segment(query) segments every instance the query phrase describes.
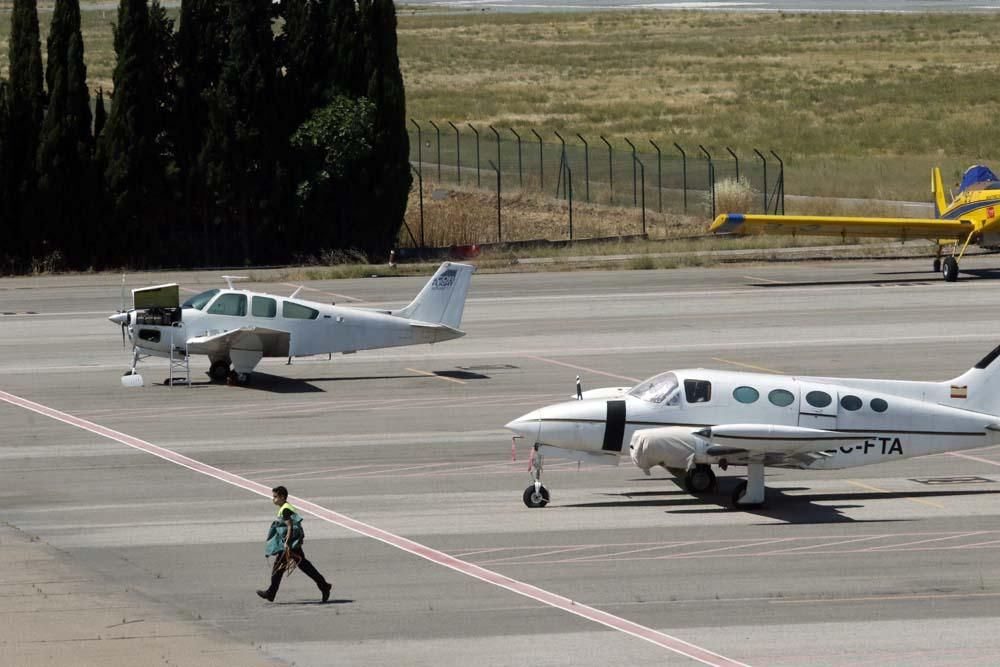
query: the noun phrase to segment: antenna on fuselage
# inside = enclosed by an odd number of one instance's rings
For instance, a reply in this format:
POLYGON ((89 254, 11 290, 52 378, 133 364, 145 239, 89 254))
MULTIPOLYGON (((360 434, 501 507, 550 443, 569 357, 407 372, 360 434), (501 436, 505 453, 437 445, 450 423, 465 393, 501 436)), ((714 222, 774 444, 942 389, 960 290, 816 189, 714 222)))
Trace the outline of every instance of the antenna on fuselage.
POLYGON ((233 280, 246 280, 250 278, 243 276, 237 276, 223 275, 222 278, 228 283, 228 288, 232 290, 235 289, 232 283, 233 280))

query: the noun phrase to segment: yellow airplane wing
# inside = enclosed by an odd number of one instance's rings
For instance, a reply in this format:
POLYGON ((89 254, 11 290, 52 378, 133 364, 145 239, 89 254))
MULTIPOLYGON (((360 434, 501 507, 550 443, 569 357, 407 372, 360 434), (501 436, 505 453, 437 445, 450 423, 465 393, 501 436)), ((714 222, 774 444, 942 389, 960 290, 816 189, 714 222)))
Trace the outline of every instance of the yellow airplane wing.
POLYGON ((964 240, 977 229, 974 222, 966 220, 907 218, 882 218, 815 216, 734 214, 730 213, 717 216, 709 230, 714 233, 751 234, 814 235, 911 239, 950 240, 964 240))

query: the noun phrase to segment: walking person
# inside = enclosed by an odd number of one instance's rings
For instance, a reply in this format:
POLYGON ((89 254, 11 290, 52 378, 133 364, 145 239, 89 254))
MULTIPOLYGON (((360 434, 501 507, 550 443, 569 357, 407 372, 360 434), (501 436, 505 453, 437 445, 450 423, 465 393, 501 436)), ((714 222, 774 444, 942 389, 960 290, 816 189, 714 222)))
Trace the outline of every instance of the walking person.
POLYGON ((287 501, 288 491, 283 485, 272 488, 272 503, 278 507, 277 517, 272 523, 268 533, 266 545, 266 557, 276 556, 272 569, 271 581, 269 589, 256 591, 258 596, 269 601, 274 600, 284 574, 298 568, 313 580, 319 588, 323 603, 328 601, 332 587, 305 556, 302 547, 305 535, 301 525, 302 519, 292 505, 287 501))

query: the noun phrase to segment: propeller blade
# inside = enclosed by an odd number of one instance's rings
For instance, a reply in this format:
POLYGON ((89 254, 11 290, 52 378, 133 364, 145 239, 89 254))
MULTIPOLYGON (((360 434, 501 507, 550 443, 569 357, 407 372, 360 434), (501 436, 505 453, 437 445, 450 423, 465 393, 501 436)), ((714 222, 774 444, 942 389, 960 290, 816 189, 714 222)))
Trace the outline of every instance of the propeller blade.
POLYGON ((121 325, 122 340, 123 344, 123 349, 127 349, 126 342, 126 324, 123 322, 121 325))

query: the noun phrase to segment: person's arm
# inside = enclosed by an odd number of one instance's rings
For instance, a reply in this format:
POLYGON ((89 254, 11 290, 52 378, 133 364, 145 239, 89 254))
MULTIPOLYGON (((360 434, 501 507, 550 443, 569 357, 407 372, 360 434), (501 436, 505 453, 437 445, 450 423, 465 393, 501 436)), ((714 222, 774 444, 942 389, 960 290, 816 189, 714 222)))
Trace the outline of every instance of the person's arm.
POLYGON ((286 509, 283 515, 283 519, 286 526, 286 530, 284 542, 284 546, 286 550, 290 549, 290 544, 292 536, 293 528, 290 511, 286 509))

